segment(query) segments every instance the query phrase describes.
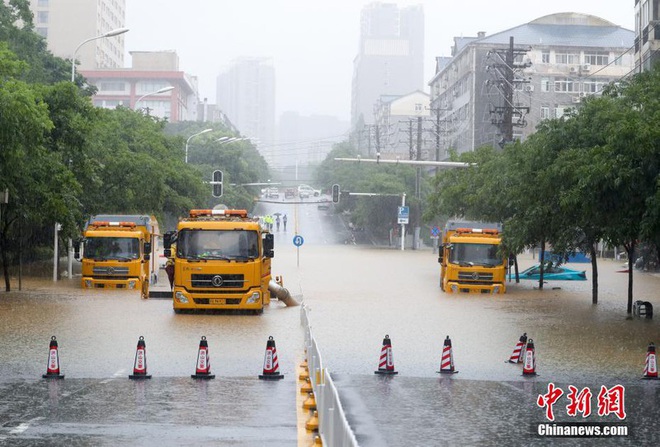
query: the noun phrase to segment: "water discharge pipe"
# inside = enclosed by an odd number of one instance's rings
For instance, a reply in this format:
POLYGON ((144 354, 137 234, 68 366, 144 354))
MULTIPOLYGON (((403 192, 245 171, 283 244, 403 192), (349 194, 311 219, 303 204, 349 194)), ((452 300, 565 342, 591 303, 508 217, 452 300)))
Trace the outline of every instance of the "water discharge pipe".
POLYGON ((274 280, 269 281, 269 289, 272 294, 280 301, 284 303, 288 307, 294 306, 298 306, 299 304, 291 295, 287 288, 283 287, 274 280))

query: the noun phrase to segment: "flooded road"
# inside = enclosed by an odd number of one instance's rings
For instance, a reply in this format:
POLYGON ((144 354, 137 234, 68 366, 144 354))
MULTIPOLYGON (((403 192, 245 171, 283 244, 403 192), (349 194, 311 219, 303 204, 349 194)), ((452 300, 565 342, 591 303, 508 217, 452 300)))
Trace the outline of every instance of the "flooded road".
MULTIPOLYGON (((613 415, 598 417, 596 396, 601 386, 625 385, 629 437, 592 440, 565 440, 567 445, 648 445, 660 441, 656 427, 660 382, 640 381, 648 342, 660 342, 659 320, 626 319, 627 276, 616 272, 621 262, 600 261, 600 303, 591 305, 591 282, 548 282, 546 290, 535 290, 536 282, 510 283, 507 294, 495 296, 447 295, 440 290, 437 257, 430 249, 402 251, 394 248, 344 244, 347 228, 337 216, 310 205, 282 204, 266 204, 263 211, 288 213, 288 230, 275 231, 276 249, 273 271, 284 276, 284 286, 310 306, 309 318, 327 367, 335 378, 349 420, 362 446, 457 445, 542 445, 557 441, 533 437, 532 426, 545 421, 545 410, 535 403, 551 382, 568 392, 568 385, 591 388, 594 414, 586 420, 597 423, 616 421, 613 415), (523 332, 535 341, 538 377, 522 378, 521 366, 505 363, 523 332), (384 335, 391 337, 397 377, 374 376, 384 335), (457 374, 448 377, 437 374, 444 337, 451 337, 457 374), (305 238, 299 249, 291 242, 296 232, 305 238)), ((107 291, 88 293, 72 281, 31 280, 23 284, 26 291, 0 295, 0 399, 1 435, 30 444, 29 439, 47 439, 55 433, 83 433, 77 440, 107 436, 123 444, 128 434, 142 426, 130 425, 124 432, 117 425, 145 415, 144 445, 162 444, 165 436, 150 439, 145 433, 169 432, 192 441, 233 440, 239 445, 259 445, 272 439, 265 426, 245 424, 264 436, 250 435, 233 415, 243 404, 272 418, 274 432, 283 436, 277 445, 293 445, 296 382, 293 371, 303 352, 298 308, 288 308, 275 301, 262 315, 175 315, 168 300, 140 300, 138 294, 107 291), (201 422, 189 414, 198 414, 199 386, 186 379, 193 373, 199 337, 206 335, 216 381, 210 383, 208 417, 201 422), (63 413, 52 412, 53 395, 39 376, 44 373, 49 336, 58 338, 67 395, 57 405, 63 413), (284 379, 273 396, 265 393, 255 376, 261 372, 266 338, 275 337, 284 379), (124 379, 132 369, 137 338, 145 336, 150 374, 155 375, 142 402, 135 384, 124 379), (90 401, 70 399, 76 386, 99 398, 93 414, 108 413, 96 425, 83 413, 76 428, 76 413, 90 401), (9 435, 23 418, 37 421, 22 435, 9 435), (193 420, 205 428, 199 439, 186 433, 193 420)), ((660 310, 660 276, 635 271, 635 299, 647 300, 660 310)), ((584 421, 567 416, 565 394, 555 406, 558 421, 584 421)), ((521 256, 521 269, 534 263, 532 256, 521 256)), ((571 264, 572 268, 585 269, 590 280, 590 264, 571 264)))

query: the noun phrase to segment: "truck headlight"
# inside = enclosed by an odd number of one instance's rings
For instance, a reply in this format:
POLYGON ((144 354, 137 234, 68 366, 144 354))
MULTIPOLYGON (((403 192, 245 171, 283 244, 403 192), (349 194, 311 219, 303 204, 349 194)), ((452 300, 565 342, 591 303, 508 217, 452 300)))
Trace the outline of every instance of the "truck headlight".
POLYGON ((493 292, 491 293, 495 294, 499 293, 500 287, 501 286, 494 286, 493 288, 493 292))
POLYGON ((457 293, 459 289, 458 290, 458 285, 455 284, 451 286, 451 291, 455 293, 457 293))
POLYGON ((182 292, 178 291, 175 294, 175 299, 179 302, 183 304, 188 304, 188 300, 187 298, 182 292))
POLYGON ((85 287, 87 288, 91 288, 92 286, 92 280, 88 279, 86 279, 85 282, 85 287))
POLYGON ((260 293, 255 291, 256 292, 253 292, 251 296, 247 299, 247 303, 249 304, 253 304, 259 301, 260 299, 260 293))
POLYGON ((135 289, 136 283, 137 282, 133 280, 129 280, 131 281, 128 281, 128 288, 131 289, 135 289))

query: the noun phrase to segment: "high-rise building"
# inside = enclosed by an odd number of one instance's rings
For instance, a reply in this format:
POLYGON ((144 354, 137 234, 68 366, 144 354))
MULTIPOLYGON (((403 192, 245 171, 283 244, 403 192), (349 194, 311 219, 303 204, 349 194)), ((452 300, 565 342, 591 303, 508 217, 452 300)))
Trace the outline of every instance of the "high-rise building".
POLYGON ((635 71, 638 72, 650 70, 660 58, 660 28, 658 24, 660 20, 660 3, 656 0, 635 0, 635 71))
MULTIPOLYGON (((228 118, 243 136, 254 138, 258 141, 257 147, 271 148, 274 140, 275 118, 275 73, 271 58, 249 58, 245 57, 234 60, 230 66, 217 77, 217 106, 226 114, 228 118)), ((268 162, 273 161, 267 148, 261 152, 268 162)))
MULTIPOLYGON (((76 48, 85 40, 96 37, 125 26, 125 10, 126 0, 30 0, 30 7, 34 16, 35 31, 47 40, 48 48, 55 56, 67 59, 71 59, 76 48)), ((80 47, 75 56, 80 63, 78 69, 114 68, 124 67, 124 35, 118 35, 113 37, 95 39, 80 47)))
POLYGON ((352 99, 351 122, 352 126, 358 126, 362 123, 374 123, 374 108, 379 98, 384 95, 404 95, 417 90, 424 91, 424 17, 422 5, 399 8, 396 4, 376 2, 368 5, 361 11, 361 27, 358 53, 354 61, 352 88, 352 99))

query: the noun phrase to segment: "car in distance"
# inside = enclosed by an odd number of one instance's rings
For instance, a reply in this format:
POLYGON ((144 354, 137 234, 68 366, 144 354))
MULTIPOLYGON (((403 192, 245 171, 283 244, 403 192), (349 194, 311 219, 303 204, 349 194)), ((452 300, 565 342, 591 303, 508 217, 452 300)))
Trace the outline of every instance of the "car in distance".
POLYGON ((293 198, 295 197, 296 190, 293 188, 286 188, 285 191, 284 195, 286 199, 293 198))
POLYGON ((317 197, 321 195, 321 191, 319 190, 314 189, 310 186, 308 185, 302 184, 298 186, 298 193, 299 197, 304 198, 312 197, 317 197))
POLYGON ((278 188, 273 187, 269 187, 267 191, 267 198, 279 198, 279 192, 278 188))

